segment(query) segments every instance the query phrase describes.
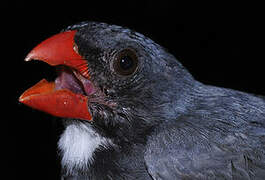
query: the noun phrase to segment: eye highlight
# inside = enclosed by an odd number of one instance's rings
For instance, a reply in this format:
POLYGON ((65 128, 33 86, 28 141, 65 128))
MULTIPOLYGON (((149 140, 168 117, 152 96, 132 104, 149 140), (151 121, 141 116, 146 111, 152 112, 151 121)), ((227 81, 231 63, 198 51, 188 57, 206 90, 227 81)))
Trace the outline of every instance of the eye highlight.
POLYGON ((113 63, 113 67, 115 72, 120 75, 127 76, 133 74, 136 70, 138 66, 138 59, 135 52, 133 50, 129 49, 125 49, 121 51, 116 55, 116 56, 113 63))

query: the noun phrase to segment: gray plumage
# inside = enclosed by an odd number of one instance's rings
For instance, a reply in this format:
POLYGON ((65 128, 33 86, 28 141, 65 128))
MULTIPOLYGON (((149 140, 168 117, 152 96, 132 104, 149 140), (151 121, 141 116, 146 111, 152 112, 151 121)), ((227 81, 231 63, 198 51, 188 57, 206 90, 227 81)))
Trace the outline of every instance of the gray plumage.
POLYGON ((71 170, 72 174, 63 171, 65 177, 69 179, 146 179, 161 180, 184 179, 265 179, 265 98, 233 90, 205 85, 195 80, 189 72, 168 52, 150 39, 134 31, 118 26, 92 22, 84 22, 70 27, 64 30, 77 30, 75 41, 79 52, 88 62, 89 73, 91 77, 91 81, 105 93, 104 101, 117 106, 108 106, 107 103, 91 102, 89 108, 93 117, 93 123, 89 125, 85 122, 76 120, 70 121, 65 126, 73 125, 86 124, 111 144, 107 147, 99 147, 93 154, 93 163, 89 162, 87 169, 78 168, 71 170), (139 62, 139 66, 136 72, 130 76, 125 77, 118 75, 111 67, 117 53, 129 47, 135 51, 139 62))
POLYGON ((228 89, 218 88, 199 84, 195 91, 194 102, 193 108, 189 109, 187 113, 180 115, 178 119, 160 125, 155 131, 149 139, 145 154, 145 158, 149 172, 154 179, 251 179, 264 179, 265 175, 265 147, 264 100, 248 94, 228 89), (202 88, 202 92, 197 90, 202 88))

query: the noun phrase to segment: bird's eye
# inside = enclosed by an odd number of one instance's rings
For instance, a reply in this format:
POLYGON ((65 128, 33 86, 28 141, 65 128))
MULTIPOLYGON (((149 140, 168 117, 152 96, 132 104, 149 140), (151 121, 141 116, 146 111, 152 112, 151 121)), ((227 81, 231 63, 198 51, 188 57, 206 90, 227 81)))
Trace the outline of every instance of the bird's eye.
POLYGON ((129 49, 125 49, 119 52, 114 60, 113 67, 115 72, 121 75, 123 75, 125 76, 133 74, 136 70, 138 66, 138 59, 135 52, 133 50, 129 49))

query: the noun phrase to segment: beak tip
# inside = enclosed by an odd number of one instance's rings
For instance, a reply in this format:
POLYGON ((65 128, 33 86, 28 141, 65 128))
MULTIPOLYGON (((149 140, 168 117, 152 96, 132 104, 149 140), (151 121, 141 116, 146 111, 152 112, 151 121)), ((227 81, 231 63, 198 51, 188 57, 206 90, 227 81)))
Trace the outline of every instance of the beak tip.
POLYGON ((25 99, 21 97, 19 97, 18 102, 24 104, 25 104, 25 99))
POLYGON ((31 51, 25 58, 24 61, 28 62, 29 61, 33 60, 33 55, 31 51))
POLYGON ((24 96, 24 92, 18 99, 18 100, 20 103, 24 103, 26 99, 24 96))
POLYGON ((23 60, 27 62, 33 60, 31 58, 27 56, 27 57, 23 60))

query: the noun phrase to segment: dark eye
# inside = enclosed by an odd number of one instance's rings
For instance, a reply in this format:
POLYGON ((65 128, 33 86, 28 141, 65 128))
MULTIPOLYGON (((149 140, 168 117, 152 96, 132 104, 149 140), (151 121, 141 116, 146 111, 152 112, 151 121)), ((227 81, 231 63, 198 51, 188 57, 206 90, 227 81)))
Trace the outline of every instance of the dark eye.
POLYGON ((115 72, 121 75, 129 75, 133 74, 136 70, 138 66, 138 59, 135 52, 133 50, 129 49, 125 49, 120 52, 119 52, 114 61, 113 66, 115 72))

